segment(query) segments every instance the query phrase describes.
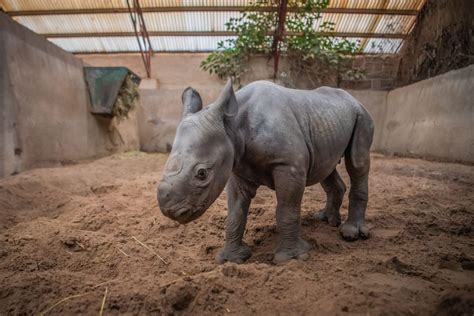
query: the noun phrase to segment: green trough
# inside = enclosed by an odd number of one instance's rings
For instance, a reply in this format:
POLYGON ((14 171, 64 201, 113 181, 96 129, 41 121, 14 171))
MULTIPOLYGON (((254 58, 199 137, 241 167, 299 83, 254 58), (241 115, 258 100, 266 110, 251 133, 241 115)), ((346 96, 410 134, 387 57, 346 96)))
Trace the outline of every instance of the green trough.
POLYGON ((127 75, 130 75, 132 80, 138 85, 142 79, 125 67, 84 67, 84 73, 89 93, 91 104, 91 113, 107 117, 113 117, 113 108, 118 95, 119 91, 122 86, 127 75))

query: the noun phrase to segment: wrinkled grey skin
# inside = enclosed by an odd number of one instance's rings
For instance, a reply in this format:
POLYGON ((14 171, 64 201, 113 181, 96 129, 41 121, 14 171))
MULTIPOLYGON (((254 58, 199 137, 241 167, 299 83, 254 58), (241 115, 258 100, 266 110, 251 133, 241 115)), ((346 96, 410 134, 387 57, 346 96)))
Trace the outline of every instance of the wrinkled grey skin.
POLYGON ((251 248, 242 241, 250 203, 260 185, 264 185, 276 191, 277 202, 276 219, 280 240, 274 259, 274 263, 282 263, 294 258, 305 259, 309 257, 310 245, 300 237, 300 214, 301 202, 305 187, 320 183, 327 195, 326 207, 314 216, 319 219, 325 221, 334 226, 339 226, 341 222, 339 211, 346 188, 336 169, 341 157, 345 157, 346 168, 351 180, 351 189, 349 195, 349 215, 347 221, 340 226, 340 232, 346 240, 369 237, 369 232, 364 220, 368 197, 368 177, 370 161, 369 151, 373 135, 373 123, 369 114, 357 100, 343 90, 325 87, 310 91, 288 89, 266 81, 256 81, 234 93, 230 79, 218 99, 203 110, 200 95, 190 87, 183 92, 184 111, 163 176, 158 188, 158 202, 163 214, 181 223, 187 223, 201 216, 221 193, 227 183, 228 211, 225 246, 215 260, 220 263, 227 261, 242 262, 251 257, 251 248))

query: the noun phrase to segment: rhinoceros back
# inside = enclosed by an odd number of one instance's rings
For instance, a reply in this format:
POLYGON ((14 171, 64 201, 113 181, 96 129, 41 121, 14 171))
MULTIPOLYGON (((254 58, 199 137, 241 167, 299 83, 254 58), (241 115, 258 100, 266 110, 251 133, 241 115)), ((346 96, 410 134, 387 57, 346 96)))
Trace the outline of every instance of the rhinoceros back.
POLYGON ((306 175, 308 185, 319 182, 329 175, 343 156, 350 142, 358 115, 369 115, 359 102, 348 93, 340 89, 324 87, 313 90, 299 90, 282 87, 267 81, 257 81, 245 87, 237 93, 238 102, 241 107, 241 127, 246 130, 249 148, 253 155, 266 162, 289 164, 301 155, 306 155, 307 171, 306 175))

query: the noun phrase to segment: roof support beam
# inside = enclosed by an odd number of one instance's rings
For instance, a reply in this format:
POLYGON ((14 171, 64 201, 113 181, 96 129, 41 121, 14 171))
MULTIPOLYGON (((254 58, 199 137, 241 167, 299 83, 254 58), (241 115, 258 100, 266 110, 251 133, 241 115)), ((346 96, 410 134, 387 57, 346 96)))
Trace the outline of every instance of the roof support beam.
POLYGON ((151 56, 153 52, 152 46, 149 37, 140 4, 138 0, 133 0, 132 4, 131 6, 129 0, 127 0, 127 5, 129 13, 134 30, 135 37, 136 37, 140 52, 148 78, 150 78, 151 74, 151 56))
MULTIPOLYGON (((128 13, 128 8, 100 8, 98 9, 76 9, 54 10, 15 11, 10 11, 6 12, 11 16, 27 16, 50 15, 70 15, 93 14, 105 14, 128 13)), ((239 12, 248 10, 248 8, 244 6, 182 6, 180 7, 150 7, 142 8, 142 13, 165 12, 239 12)), ((402 15, 417 16, 418 10, 375 9, 343 8, 326 8, 321 10, 322 13, 360 14, 387 15, 402 15)), ((259 11, 266 12, 277 11, 279 7, 270 6, 268 7, 258 7, 253 11, 259 11)), ((289 8, 287 12, 295 12, 295 8, 289 8)))
MULTIPOLYGON (((133 50, 118 50, 116 51, 71 51, 70 53, 77 55, 92 55, 96 54, 100 55, 119 54, 139 54, 139 51, 133 50)), ((164 50, 162 51, 157 51, 153 53, 156 54, 180 54, 184 53, 197 54, 205 54, 213 52, 215 50, 201 50, 197 51, 191 50, 164 50)), ((362 56, 369 55, 378 55, 380 54, 374 53, 363 53, 359 52, 354 55, 362 56)), ((263 57, 268 57, 265 55, 260 55, 263 57)), ((391 53, 386 53, 389 54, 393 54, 391 53)))
MULTIPOLYGON (((96 32, 94 33, 47 33, 39 34, 49 38, 78 38, 101 37, 135 37, 135 32, 96 32)), ((172 36, 236 36, 236 32, 222 31, 200 31, 188 32, 184 31, 172 32, 166 32, 148 31, 148 35, 151 37, 172 36)), ((343 32, 320 32, 321 35, 333 37, 344 37, 367 38, 389 38, 402 39, 406 37, 406 34, 396 33, 392 34, 378 33, 365 33, 343 32)), ((283 32, 283 36, 290 36, 301 35, 300 33, 294 32, 283 32)), ((268 36, 274 36, 275 32, 269 32, 268 36)))
POLYGON ((280 54, 281 50, 280 48, 280 44, 283 40, 285 28, 284 29, 288 7, 288 0, 280 0, 278 12, 278 16, 277 29, 276 28, 272 46, 272 50, 274 61, 274 79, 276 79, 278 70, 280 54))

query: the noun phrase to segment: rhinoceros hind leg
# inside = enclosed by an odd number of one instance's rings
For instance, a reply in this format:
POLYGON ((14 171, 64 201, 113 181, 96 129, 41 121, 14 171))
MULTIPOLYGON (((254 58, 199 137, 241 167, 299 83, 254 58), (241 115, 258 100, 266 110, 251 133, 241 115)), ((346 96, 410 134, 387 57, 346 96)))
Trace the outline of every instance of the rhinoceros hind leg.
POLYGON ((347 221, 341 226, 340 231, 343 238, 349 241, 369 237, 369 230, 365 224, 365 215, 368 199, 368 178, 370 166, 370 150, 373 134, 373 124, 369 115, 365 112, 358 116, 352 139, 345 156, 345 160, 346 168, 350 177, 351 182, 351 186, 349 194, 349 212, 347 221))
POLYGON ((338 227, 341 223, 340 212, 339 212, 343 199, 344 195, 346 191, 346 186, 341 178, 338 173, 336 168, 328 177, 321 182, 321 185, 326 193, 327 197, 326 204, 325 208, 320 211, 314 215, 316 219, 327 222, 331 226, 338 227))

